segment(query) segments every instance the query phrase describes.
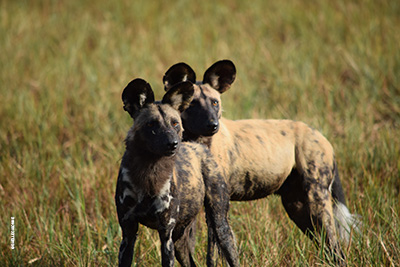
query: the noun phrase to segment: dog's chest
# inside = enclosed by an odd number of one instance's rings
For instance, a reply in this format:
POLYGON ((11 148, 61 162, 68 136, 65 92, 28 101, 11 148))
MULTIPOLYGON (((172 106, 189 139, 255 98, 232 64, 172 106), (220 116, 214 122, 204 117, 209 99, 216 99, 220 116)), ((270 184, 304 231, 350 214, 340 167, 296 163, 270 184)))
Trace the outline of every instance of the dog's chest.
POLYGON ((171 189, 172 185, 171 179, 166 180, 158 194, 155 196, 150 196, 141 188, 135 185, 131 182, 128 171, 123 170, 121 182, 125 183, 121 190, 120 190, 118 198, 119 203, 117 204, 124 206, 126 211, 124 218, 129 219, 135 218, 140 223, 146 226, 154 229, 158 229, 160 224, 160 216, 165 217, 165 216, 170 217, 168 214, 171 208, 171 204, 174 198, 173 193, 171 189))

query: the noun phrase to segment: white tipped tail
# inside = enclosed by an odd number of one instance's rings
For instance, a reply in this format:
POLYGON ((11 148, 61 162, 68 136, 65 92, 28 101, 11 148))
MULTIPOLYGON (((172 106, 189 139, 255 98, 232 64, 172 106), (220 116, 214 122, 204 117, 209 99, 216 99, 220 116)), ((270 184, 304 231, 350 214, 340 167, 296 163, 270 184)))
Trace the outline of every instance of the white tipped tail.
POLYGON ((347 207, 343 203, 337 202, 334 205, 333 210, 335 218, 335 223, 337 232, 341 240, 346 241, 344 242, 349 243, 350 239, 350 234, 353 229, 353 232, 360 233, 361 222, 360 221, 360 216, 358 215, 351 214, 347 207))

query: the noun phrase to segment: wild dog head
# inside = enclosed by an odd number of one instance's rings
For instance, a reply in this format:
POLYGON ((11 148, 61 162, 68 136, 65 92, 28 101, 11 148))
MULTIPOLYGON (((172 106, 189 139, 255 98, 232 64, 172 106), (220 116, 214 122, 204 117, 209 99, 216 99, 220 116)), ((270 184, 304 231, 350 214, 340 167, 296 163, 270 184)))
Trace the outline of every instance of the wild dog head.
POLYGON ((145 81, 141 79, 135 79, 127 85, 122 94, 122 99, 124 104, 124 108, 134 120, 134 124, 128 135, 126 142, 134 144, 135 148, 142 150, 144 154, 151 154, 161 156, 170 156, 175 154, 179 146, 182 137, 181 114, 189 105, 193 97, 194 90, 192 82, 184 82, 174 85, 164 96, 161 102, 154 102, 154 94, 150 85, 145 81))
POLYGON ((220 101, 220 95, 229 89, 231 85, 234 81, 236 76, 236 69, 233 63, 228 60, 223 60, 215 63, 204 72, 203 82, 196 82, 196 75, 191 67, 184 63, 179 63, 172 66, 165 74, 163 78, 165 89, 167 91, 171 90, 176 83, 188 81, 195 83, 193 99, 189 106, 182 114, 182 120, 185 133, 191 136, 211 136, 218 132, 219 128, 219 122, 222 112, 220 101))

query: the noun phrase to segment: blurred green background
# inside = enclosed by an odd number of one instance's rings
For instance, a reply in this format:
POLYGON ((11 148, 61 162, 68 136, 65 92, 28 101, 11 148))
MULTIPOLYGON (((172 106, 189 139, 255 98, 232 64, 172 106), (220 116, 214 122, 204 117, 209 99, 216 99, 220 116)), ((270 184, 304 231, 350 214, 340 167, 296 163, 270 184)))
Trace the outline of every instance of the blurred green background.
MULTIPOLYGON (((233 87, 222 96, 224 116, 232 119, 249 118, 300 119, 322 132, 330 141, 335 149, 342 181, 350 210, 362 216, 363 230, 345 250, 350 266, 396 266, 400 260, 400 227, 399 223, 400 155, 400 1, 262 1, 187 1, 54 1, 13 1, 1 0, 0 5, 0 205, 1 266, 115 266, 121 237, 113 199, 118 169, 124 149, 123 141, 132 121, 122 108, 121 93, 126 84, 134 78, 140 77, 150 82, 158 100, 163 96, 162 76, 171 65, 183 61, 194 68, 199 81, 210 64, 222 59, 230 59, 235 63, 238 73, 233 87), (15 249, 11 250, 11 217, 15 217, 15 249)), ((298 230, 285 213, 278 197, 272 196, 267 199, 250 202, 232 203, 230 217, 237 240, 243 266, 279 266, 330 265, 329 260, 298 230)), ((141 226, 135 253, 135 264, 142 266, 160 265, 158 234, 141 226)), ((205 266, 206 238, 204 214, 199 219, 196 261, 201 266, 205 266)))

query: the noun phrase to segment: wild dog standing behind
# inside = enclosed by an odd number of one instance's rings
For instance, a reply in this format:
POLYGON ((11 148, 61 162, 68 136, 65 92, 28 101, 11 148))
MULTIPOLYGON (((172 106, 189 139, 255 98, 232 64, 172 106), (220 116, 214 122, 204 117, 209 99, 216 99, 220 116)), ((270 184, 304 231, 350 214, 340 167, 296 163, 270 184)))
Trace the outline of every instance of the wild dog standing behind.
MULTIPOLYGON (((184 139, 194 141, 208 145, 211 151, 223 169, 229 187, 231 199, 240 201, 259 199, 274 193, 280 195, 286 211, 299 228, 313 239, 316 233, 320 233, 323 226, 326 233, 326 241, 337 264, 345 265, 345 258, 337 238, 337 231, 344 240, 348 240, 351 227, 357 225, 357 219, 348 211, 335 160, 332 146, 322 134, 301 122, 286 120, 245 120, 233 121, 221 117, 221 102, 220 95, 229 89, 235 79, 236 71, 234 64, 230 61, 224 60, 213 64, 204 74, 203 82, 198 82, 195 86, 194 97, 189 107, 181 115, 184 128, 184 139)), ((170 68, 166 73, 163 79, 166 91, 170 89, 173 85, 182 81, 190 81, 196 84, 196 76, 193 70, 185 63, 178 63, 170 68)))
POLYGON ((215 236, 230 266, 238 266, 238 258, 232 232, 228 223, 227 216, 229 205, 229 197, 226 185, 217 165, 208 151, 203 145, 192 143, 181 143, 182 131, 180 114, 189 104, 193 96, 193 87, 191 83, 187 82, 174 87, 165 95, 160 103, 154 103, 153 91, 148 83, 140 79, 135 79, 125 88, 122 96, 125 110, 133 117, 134 123, 126 138, 126 150, 121 163, 117 185, 115 199, 119 222, 122 229, 123 237, 120 248, 119 261, 119 266, 130 266, 133 258, 133 251, 139 223, 158 231, 161 242, 162 266, 174 266, 174 255, 182 266, 194 266, 191 247, 192 241, 189 232, 195 221, 196 216, 204 203, 210 236, 215 236))

